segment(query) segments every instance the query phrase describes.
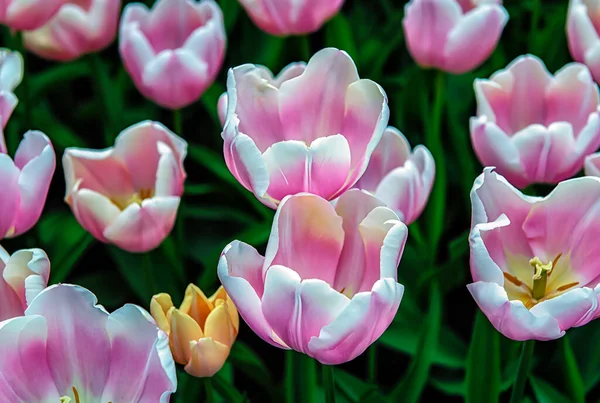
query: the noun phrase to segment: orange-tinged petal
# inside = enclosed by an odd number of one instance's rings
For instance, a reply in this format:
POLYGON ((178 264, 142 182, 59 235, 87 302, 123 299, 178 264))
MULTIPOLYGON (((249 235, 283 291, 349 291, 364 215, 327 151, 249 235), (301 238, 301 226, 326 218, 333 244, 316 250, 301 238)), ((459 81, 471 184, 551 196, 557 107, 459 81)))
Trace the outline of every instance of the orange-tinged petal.
POLYGON ((216 305, 216 301, 220 299, 220 300, 224 300, 227 299, 227 294, 223 286, 220 286, 215 293, 208 298, 209 301, 214 305, 216 305))
POLYGON ((203 338, 199 340, 190 342, 191 359, 185 367, 185 371, 192 376, 201 377, 210 377, 217 373, 223 366, 230 352, 230 348, 223 344, 210 338, 203 338))
POLYGON ((211 338, 227 346, 231 347, 235 339, 237 332, 231 320, 227 307, 223 301, 219 299, 217 307, 211 312, 206 321, 204 329, 205 337, 211 338))
POLYGON ((188 315, 176 309, 173 309, 171 315, 171 322, 170 345, 174 360, 178 363, 183 364, 187 364, 190 359, 190 341, 196 341, 203 337, 203 333, 202 330, 196 321, 188 315))
POLYGON ((167 314, 173 305, 170 295, 165 293, 161 293, 153 296, 150 305, 150 311, 159 328, 168 334, 170 333, 170 327, 169 318, 167 314))
POLYGON ((198 287, 190 283, 186 289, 184 299, 180 307, 180 311, 187 314, 197 322, 202 329, 204 329, 206 319, 211 311, 214 309, 214 305, 209 300, 203 292, 198 287))
POLYGON ((223 286, 220 286, 218 290, 208 299, 212 304, 216 306, 218 301, 221 300, 225 303, 231 320, 235 329, 237 335, 239 328, 239 315, 234 303, 233 302, 226 292, 223 286))

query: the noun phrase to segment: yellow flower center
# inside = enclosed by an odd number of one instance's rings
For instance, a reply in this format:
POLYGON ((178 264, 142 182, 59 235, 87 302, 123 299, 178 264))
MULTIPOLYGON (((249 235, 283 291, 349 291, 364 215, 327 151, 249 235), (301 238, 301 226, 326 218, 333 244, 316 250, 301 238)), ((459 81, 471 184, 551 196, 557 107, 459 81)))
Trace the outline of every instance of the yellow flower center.
POLYGON ((154 189, 144 188, 133 194, 128 198, 113 198, 110 200, 122 210, 126 209, 130 205, 135 203, 141 205, 143 200, 151 198, 154 196, 154 189))
MULTIPOLYGON (((74 385, 72 388, 74 401, 71 397, 67 396, 60 397, 59 402, 62 403, 72 403, 70 402, 77 403, 82 403, 77 389, 74 385)), ((109 402, 107 403, 111 403, 113 402, 109 402)))

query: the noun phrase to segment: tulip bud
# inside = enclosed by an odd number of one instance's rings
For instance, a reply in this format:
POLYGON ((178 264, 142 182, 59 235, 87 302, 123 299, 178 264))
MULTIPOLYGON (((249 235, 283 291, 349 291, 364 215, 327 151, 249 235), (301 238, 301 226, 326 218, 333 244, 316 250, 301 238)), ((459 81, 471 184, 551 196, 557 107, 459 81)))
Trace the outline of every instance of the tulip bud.
POLYGON ((237 309, 222 286, 209 299, 196 285, 190 284, 186 290, 184 299, 179 309, 174 307, 170 296, 164 293, 155 295, 152 299, 150 309, 152 314, 160 329, 167 333, 169 337, 171 351, 176 362, 185 366, 185 371, 191 375, 198 377, 210 377, 217 373, 225 363, 239 330, 239 319, 237 309))

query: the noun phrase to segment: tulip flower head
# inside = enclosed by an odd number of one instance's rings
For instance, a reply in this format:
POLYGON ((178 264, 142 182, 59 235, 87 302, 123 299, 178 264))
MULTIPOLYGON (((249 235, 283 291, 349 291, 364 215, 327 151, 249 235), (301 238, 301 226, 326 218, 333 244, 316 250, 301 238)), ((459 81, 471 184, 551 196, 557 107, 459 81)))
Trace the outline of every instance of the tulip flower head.
POLYGON ((347 53, 329 47, 314 55, 306 66, 295 64, 286 69, 275 79, 266 68, 247 64, 229 70, 227 99, 221 98, 221 111, 227 103, 223 133, 225 161, 233 175, 265 205, 275 208, 285 196, 303 192, 316 194, 328 200, 335 199, 356 183, 365 170, 372 153, 382 136, 389 118, 389 110, 385 93, 381 87, 373 81, 359 78, 355 64, 347 53))
POLYGON ((569 328, 582 326, 600 315, 600 266, 597 254, 597 241, 600 234, 600 178, 584 177, 561 182, 546 198, 525 196, 491 168, 486 168, 481 176, 476 179, 471 195, 473 209, 472 228, 470 236, 472 284, 467 286, 480 308, 499 332, 514 340, 548 340, 562 337, 569 328))
POLYGON ((67 285, 55 285, 44 290, 32 301, 23 316, 0 322, 0 402, 60 402, 64 403, 113 402, 129 402, 133 403, 154 402, 167 403, 177 384, 174 364, 170 353, 166 334, 159 330, 149 314, 140 307, 129 304, 110 314, 101 306, 91 292, 79 286, 67 285))
POLYGON ((34 249, 20 250, 11 255, 6 250, 0 246, 0 321, 19 316, 23 316, 29 302, 47 286, 50 272, 50 262, 45 252, 40 249, 34 249))
POLYGON ((600 144, 599 91, 586 66, 576 63, 569 64, 552 76, 538 57, 529 55, 519 57, 504 70, 497 72, 488 80, 475 80, 475 90, 478 106, 478 116, 471 119, 471 136, 474 149, 483 166, 496 166, 499 173, 504 176, 515 186, 523 188, 533 183, 546 183, 555 184, 574 175, 582 168, 585 157, 597 150, 600 144))
POLYGON ((112 43, 116 36, 117 29, 121 6, 121 0, 68 0, 60 9, 56 15, 41 27, 35 30, 23 32, 24 47, 43 58, 60 61, 69 61, 77 58, 85 54, 97 52, 103 49, 112 43))
MULTIPOLYGON (((20 83, 23 77, 23 58, 19 52, 9 50, 4 48, 0 48, 0 129, 4 128, 18 102, 17 98, 13 92, 20 83)), ((2 135, 0 149, 5 149, 4 140, 2 135)))
POLYGON ((269 34, 281 36, 290 35, 299 35, 308 34, 319 30, 324 23, 339 12, 345 0, 279 0, 275 1, 269 0, 240 0, 240 2, 256 25, 261 29, 269 34))
POLYGON ((405 35, 409 51, 417 63, 423 67, 431 67, 455 74, 460 74, 473 70, 484 62, 495 49, 509 17, 507 11, 500 5, 493 2, 480 2, 492 4, 483 4, 473 8, 466 1, 448 0, 411 0, 405 7, 405 15, 403 23, 405 35), (461 4, 465 10, 461 9, 461 4))
POLYGON ((371 157, 366 171, 354 187, 368 191, 384 202, 389 207, 395 211, 403 222, 408 225, 417 219, 425 207, 433 186, 435 174, 435 163, 433 157, 428 149, 421 145, 412 150, 407 140, 401 132, 392 127, 388 127, 384 133, 383 137, 371 157))
POLYGON ((126 68, 138 89, 146 97, 165 108, 178 109, 195 102, 212 83, 220 69, 224 58, 226 40, 222 12, 218 5, 212 0, 158 0, 150 11, 143 3, 131 3, 126 6, 120 23, 120 53, 126 68))
POLYGON ((158 122, 145 121, 128 128, 117 137, 114 147, 103 150, 93 150, 74 148, 66 148, 63 158, 67 191, 65 198, 80 224, 100 241, 114 244, 130 252, 144 252, 156 248, 169 234, 174 224, 186 174, 182 165, 187 151, 187 143, 158 122))
POLYGON ((169 335, 170 346, 175 362, 185 365, 185 371, 191 375, 198 377, 211 377, 219 371, 225 363, 239 330, 239 317, 235 305, 221 286, 209 299, 196 285, 190 284, 186 291, 184 299, 179 309, 174 307, 171 298, 168 294, 158 294, 153 297, 151 303, 151 312, 159 327, 169 335))
POLYGON ((39 28, 48 22, 59 10, 61 6, 70 0, 3 0, 0 4, 0 24, 5 25, 14 30, 33 30, 39 28))
POLYGON ((600 0, 571 0, 570 2, 567 20, 567 35, 570 52, 574 60, 587 65, 596 81, 600 80, 600 0))
POLYGON ((218 275, 225 289, 235 303, 241 316, 255 333, 265 341, 279 348, 292 349, 306 354, 325 364, 339 364, 352 360, 366 350, 369 345, 379 338, 394 318, 403 295, 404 287, 397 282, 397 269, 407 237, 407 229, 394 212, 373 196, 356 188, 342 194, 335 206, 318 196, 304 193, 286 197, 278 207, 264 258, 250 245, 236 241, 225 247, 218 266, 218 275))

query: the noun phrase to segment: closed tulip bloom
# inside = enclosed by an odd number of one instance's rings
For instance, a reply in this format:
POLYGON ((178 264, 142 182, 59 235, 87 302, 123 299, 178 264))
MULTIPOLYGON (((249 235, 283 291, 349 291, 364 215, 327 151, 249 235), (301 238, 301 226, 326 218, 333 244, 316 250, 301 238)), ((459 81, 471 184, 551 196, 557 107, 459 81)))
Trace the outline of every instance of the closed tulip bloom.
MULTIPOLYGON (((9 50, 4 48, 0 48, 0 129, 4 128, 18 102, 17 98, 13 92, 20 83, 23 77, 23 58, 19 52, 9 50)), ((4 140, 2 136, 0 148, 5 149, 4 140)))
POLYGON ((265 68, 247 64, 229 70, 226 103, 223 98, 220 105, 228 104, 223 132, 225 161, 233 175, 264 204, 274 208, 285 196, 308 191, 329 200, 335 199, 356 183, 365 170, 372 152, 381 139, 389 118, 389 110, 385 93, 381 87, 373 81, 359 78, 355 65, 349 55, 337 49, 327 48, 314 55, 306 66, 295 64, 285 70, 275 79, 265 68))
POLYGON ((354 187, 368 191, 384 202, 389 207, 395 211, 403 222, 408 225, 417 219, 425 207, 433 186, 435 174, 435 162, 429 150, 420 144, 412 151, 409 143, 402 133, 395 128, 389 126, 385 131, 383 137, 371 157, 367 169, 354 187))
POLYGON ((240 0, 240 2, 256 25, 261 29, 269 34, 281 36, 288 35, 297 35, 308 34, 319 30, 324 23, 338 13, 345 0, 240 0))
MULTIPOLYGON (((495 49, 509 17, 507 11, 499 4, 483 4, 464 12, 457 0, 411 0, 405 7, 405 15, 403 23, 406 40, 409 51, 417 63, 423 67, 430 67, 456 74, 460 74, 473 70, 484 62, 495 49)), ((465 8, 469 9, 465 2, 461 2, 465 8)))
POLYGON ((480 308, 499 332, 514 340, 548 340, 562 337, 567 329, 584 325, 599 316, 600 270, 597 244, 600 228, 600 178, 584 177, 561 182, 546 198, 525 196, 491 168, 487 168, 475 182, 471 195, 473 211, 470 239, 472 284, 467 286, 480 308))
POLYGON ((50 262, 45 252, 40 249, 35 249, 19 250, 11 255, 6 250, 0 246, 0 321, 19 316, 23 316, 29 302, 47 286, 50 272, 50 262))
POLYGON ((600 0, 571 0, 567 18, 567 35, 570 52, 573 58, 577 61, 586 64, 590 70, 596 81, 600 80, 600 0))
POLYGON ((493 166, 515 186, 523 188, 533 183, 557 183, 574 175, 582 168, 585 157, 598 149, 600 141, 599 100, 598 88, 586 67, 577 63, 568 64, 553 76, 547 71, 542 61, 534 56, 528 55, 519 57, 506 68, 496 73, 488 80, 475 80, 475 90, 478 106, 478 116, 471 119, 471 136, 474 149, 483 166, 493 166))
POLYGON ((168 236, 174 224, 186 174, 182 165, 187 151, 187 143, 158 122, 145 121, 128 128, 118 136, 113 147, 102 150, 67 148, 63 157, 66 185, 65 201, 69 204, 76 218, 82 226, 100 241, 114 244, 123 249, 132 252, 144 252, 155 248, 168 236))
POLYGON ((286 197, 278 207, 264 258, 250 245, 236 241, 225 247, 218 266, 218 275, 227 292, 235 303, 241 316, 255 333, 267 342, 279 348, 292 349, 306 354, 325 364, 339 364, 352 360, 366 350, 388 327, 396 314, 405 288, 397 282, 397 268, 402 255, 407 235, 407 229, 394 212, 375 197, 363 191, 352 189, 342 195, 335 206, 318 196, 304 193, 286 197))
POLYGON ((0 181, 2 188, 0 192, 0 238, 10 238, 22 234, 32 228, 37 222, 41 215, 46 199, 53 174, 55 170, 56 162, 55 152, 48 137, 39 131, 30 131, 25 134, 16 152, 14 160, 8 156, 3 136, 0 130, 0 181))
POLYGON ((175 362, 185 365, 185 371, 191 375, 198 377, 212 377, 222 368, 239 331, 239 316, 234 304, 221 286, 209 299, 196 285, 190 284, 186 290, 184 299, 179 309, 174 307, 171 298, 168 294, 158 294, 153 297, 151 303, 151 312, 159 327, 169 335, 170 346, 175 362))
POLYGON ((53 18, 37 30, 23 32, 24 43, 27 49, 43 58, 60 61, 67 61, 75 59, 85 54, 92 53, 102 50, 113 42, 116 36, 117 29, 121 6, 121 0, 68 0, 53 18))
POLYGON ((177 384, 174 362, 170 353, 166 334, 158 328, 148 313, 140 307, 128 304, 110 314, 101 306, 97 304, 97 299, 90 291, 78 286, 62 284, 49 287, 40 293, 30 304, 23 316, 0 322, 0 402, 87 403, 96 402, 167 403, 177 384))
POLYGON ((3 0, 0 4, 0 24, 5 25, 14 30, 31 30, 39 28, 45 24, 57 13, 61 6, 69 0, 3 0))
POLYGON ((222 11, 214 0, 158 0, 150 11, 143 3, 127 4, 120 23, 120 53, 126 68, 138 89, 146 97, 166 108, 176 109, 184 107, 196 101, 213 82, 221 67, 224 57, 226 41, 222 11))

